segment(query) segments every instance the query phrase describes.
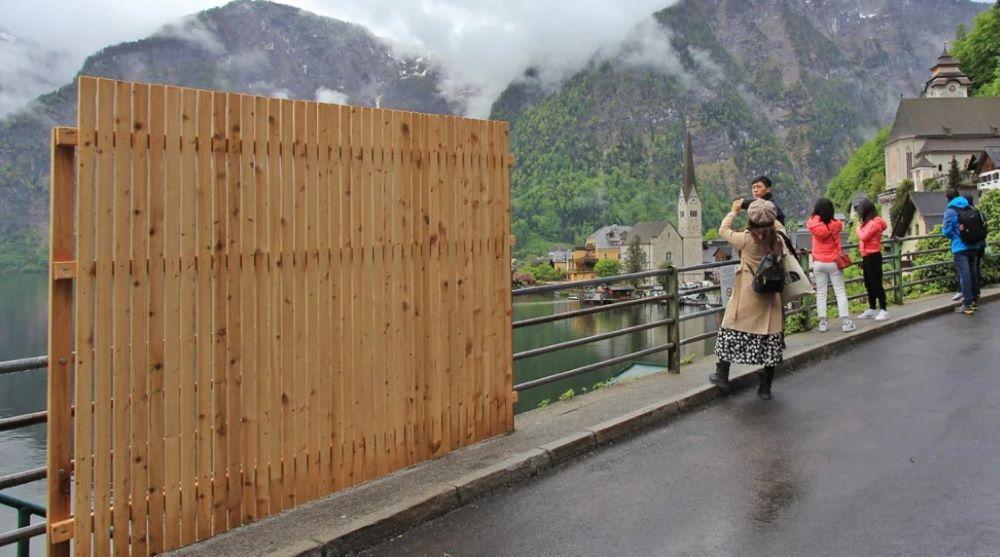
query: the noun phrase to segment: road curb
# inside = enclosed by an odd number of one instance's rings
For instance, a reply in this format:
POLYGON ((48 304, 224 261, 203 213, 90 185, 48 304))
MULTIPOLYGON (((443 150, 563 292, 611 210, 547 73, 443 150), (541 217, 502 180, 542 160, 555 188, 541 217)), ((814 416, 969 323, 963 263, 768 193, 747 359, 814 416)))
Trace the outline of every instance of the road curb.
MULTIPOLYGON (((287 547, 273 555, 329 556, 349 554, 374 545, 427 521, 459 508, 498 489, 518 483, 598 449, 668 422, 724 396, 717 386, 707 384, 624 414, 510 457, 502 461, 433 488, 420 495, 403 500, 346 524, 331 528, 326 535, 319 535, 287 547)), ((779 376, 794 372, 808 364, 826 358, 847 348, 883 335, 922 320, 951 312, 954 304, 947 303, 884 322, 874 328, 847 334, 831 333, 830 341, 818 346, 801 348, 788 355, 778 371, 779 376)), ((732 377, 732 393, 755 386, 760 368, 740 372, 732 377)), ((984 293, 983 302, 1000 299, 1000 292, 984 293)))

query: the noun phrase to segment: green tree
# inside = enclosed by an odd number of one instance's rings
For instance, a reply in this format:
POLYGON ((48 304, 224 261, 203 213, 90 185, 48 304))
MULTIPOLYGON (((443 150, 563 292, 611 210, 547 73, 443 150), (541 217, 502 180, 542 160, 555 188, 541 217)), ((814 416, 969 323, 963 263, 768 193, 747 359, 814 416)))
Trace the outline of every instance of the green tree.
POLYGON ((952 189, 957 188, 962 185, 964 176, 963 173, 959 167, 955 156, 950 160, 947 179, 948 187, 952 189))
POLYGON ((952 48, 952 52, 961 63, 962 68, 972 80, 972 93, 976 96, 1000 96, 1000 1, 990 9, 978 15, 974 20, 972 29, 959 36, 952 48))
POLYGON ((884 173, 885 159, 885 147, 889 131, 887 127, 878 131, 872 139, 858 148, 844 165, 839 173, 829 184, 827 190, 827 195, 834 203, 838 209, 845 209, 857 192, 864 192, 873 200, 885 187, 885 177, 884 173))
MULTIPOLYGON (((648 263, 648 259, 641 245, 641 238, 635 235, 631 240, 625 256, 624 265, 625 273, 637 273, 646 270, 648 263)), ((632 280, 633 286, 638 286, 640 280, 632 280)))
POLYGON ((619 261, 611 259, 602 259, 595 265, 594 270, 598 277, 607 277, 621 274, 621 266, 619 261))

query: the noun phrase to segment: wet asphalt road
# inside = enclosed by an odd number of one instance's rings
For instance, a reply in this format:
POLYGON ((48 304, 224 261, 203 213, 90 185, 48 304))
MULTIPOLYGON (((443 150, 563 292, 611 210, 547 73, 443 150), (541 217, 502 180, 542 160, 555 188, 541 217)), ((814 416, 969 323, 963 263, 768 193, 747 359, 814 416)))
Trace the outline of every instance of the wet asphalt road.
POLYGON ((1000 322, 1000 303, 991 303, 975 317, 950 314, 901 329, 775 381, 773 401, 762 402, 749 390, 700 410, 667 425, 595 453, 521 485, 490 495, 368 551, 365 555, 483 556, 490 555, 737 555, 882 556, 1000 555, 1000 322))

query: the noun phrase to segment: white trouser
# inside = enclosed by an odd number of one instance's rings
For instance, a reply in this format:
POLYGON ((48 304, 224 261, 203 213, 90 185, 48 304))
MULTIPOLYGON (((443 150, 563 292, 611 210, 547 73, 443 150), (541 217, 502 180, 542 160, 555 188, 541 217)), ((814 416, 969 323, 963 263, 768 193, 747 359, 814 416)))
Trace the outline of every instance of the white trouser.
POLYGON ((850 316, 843 271, 837 267, 836 262, 813 262, 812 266, 816 285, 816 299, 818 316, 824 319, 827 315, 827 296, 828 282, 832 283, 837 302, 839 317, 844 318, 850 316))

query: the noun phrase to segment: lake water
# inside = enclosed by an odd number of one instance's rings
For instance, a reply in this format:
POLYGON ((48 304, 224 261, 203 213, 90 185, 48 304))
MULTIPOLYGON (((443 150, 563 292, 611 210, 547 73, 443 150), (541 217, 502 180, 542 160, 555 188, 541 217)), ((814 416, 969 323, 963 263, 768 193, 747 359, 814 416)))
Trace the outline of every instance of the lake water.
MULTIPOLYGON (((45 354, 46 348, 47 284, 43 274, 0 274, 0 361, 45 354)), ((617 310, 518 329, 513 337, 515 352, 666 318, 666 305, 646 304, 642 306, 617 310)), ((657 328, 515 362, 515 382, 522 382, 668 342, 665 328, 657 328)), ((0 476, 45 465, 45 424, 30 427, 0 433, 0 476)), ((46 383, 44 370, 0 375, 0 418, 43 410, 46 404, 46 383)), ((576 394, 590 389, 597 383, 615 376, 632 364, 624 363, 545 385, 522 392, 515 410, 520 412, 534 408, 546 400, 554 402, 571 388, 576 394)), ((580 302, 546 294, 515 299, 514 320, 560 313, 580 308, 580 302)), ((40 481, 10 489, 4 493, 45 505, 45 483, 40 481)), ((717 316, 683 322, 681 335, 682 339, 717 328, 717 316)), ((0 532, 16 528, 16 512, 0 505, 0 532)), ((685 345, 684 354, 704 355, 712 350, 712 340, 685 345)), ((666 354, 661 353, 642 358, 641 362, 665 366, 666 354)), ((32 542, 32 554, 42 555, 45 551, 40 537, 32 542)), ((0 549, 0 556, 15 555, 14 545, 0 549)))

